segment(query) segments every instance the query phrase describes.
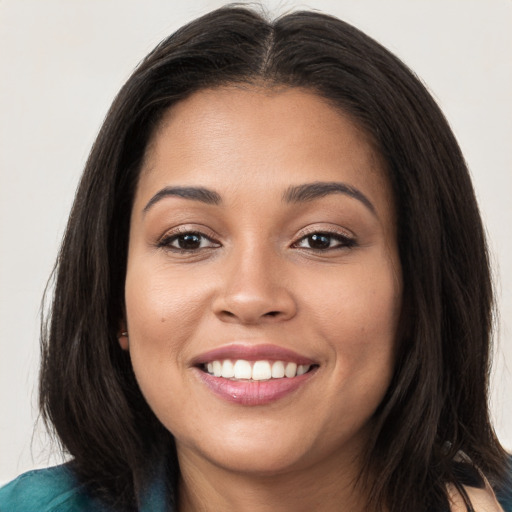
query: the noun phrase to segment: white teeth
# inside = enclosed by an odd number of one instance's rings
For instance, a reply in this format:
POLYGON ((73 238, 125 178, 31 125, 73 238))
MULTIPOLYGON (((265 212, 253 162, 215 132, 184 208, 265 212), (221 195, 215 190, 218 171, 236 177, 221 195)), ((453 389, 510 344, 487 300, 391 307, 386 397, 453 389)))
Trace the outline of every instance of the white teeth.
POLYGON ((221 376, 224 378, 232 378, 235 376, 234 367, 233 363, 229 360, 224 360, 222 364, 222 369, 221 376))
POLYGON ((234 366, 234 377, 237 379, 251 379, 252 375, 252 370, 251 365, 248 361, 242 360, 237 360, 234 366))
POLYGON ((222 366, 220 361, 213 361, 213 372, 214 376, 219 377, 221 376, 222 372, 222 366))
POLYGON ((303 375, 303 374, 307 372, 309 368, 309 365, 298 365, 297 370, 297 376, 303 375))
POLYGON ((269 361, 256 361, 253 366, 252 371, 252 380, 267 380, 271 378, 271 367, 269 361))
POLYGON ((285 376, 289 378, 296 376, 297 367, 296 363, 290 362, 286 364, 285 371, 285 376))
POLYGON ((272 364, 271 377, 274 378, 283 378, 285 374, 285 370, 284 363, 281 361, 276 361, 272 364))
POLYGON ((208 373, 217 377, 221 377, 229 379, 239 379, 259 381, 272 379, 270 378, 278 379, 286 377, 291 378, 305 374, 310 370, 311 365, 298 365, 294 362, 290 362, 261 360, 255 362, 251 362, 241 359, 234 361, 228 359, 224 360, 216 360, 206 363, 204 368, 208 373))

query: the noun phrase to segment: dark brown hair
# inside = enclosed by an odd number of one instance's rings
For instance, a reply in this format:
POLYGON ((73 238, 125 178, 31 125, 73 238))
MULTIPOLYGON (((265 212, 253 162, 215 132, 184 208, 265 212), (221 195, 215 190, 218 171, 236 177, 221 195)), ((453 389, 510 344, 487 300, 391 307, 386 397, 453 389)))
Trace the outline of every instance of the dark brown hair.
POLYGON ((168 469, 175 479, 179 471, 171 434, 159 423, 141 395, 127 354, 119 348, 117 333, 122 316, 130 212, 142 160, 149 139, 165 110, 194 92, 209 87, 238 83, 300 87, 318 94, 352 117, 372 138, 385 162, 396 201, 398 240, 404 283, 404 302, 395 371, 388 393, 375 415, 371 444, 368 448, 362 479, 371 484, 367 510, 424 511, 447 507, 445 482, 460 482, 454 458, 461 451, 494 483, 501 479, 506 458, 489 422, 487 395, 492 307, 492 290, 484 232, 468 171, 457 143, 443 115, 423 85, 404 64, 368 36, 336 18, 313 12, 295 12, 271 22, 248 8, 226 6, 192 22, 159 44, 140 64, 115 99, 90 154, 76 196, 55 271, 55 285, 50 314, 43 325, 40 403, 43 415, 73 459, 73 466, 80 479, 121 510, 136 509, 137 495, 149 478, 158 452, 165 448, 168 469))

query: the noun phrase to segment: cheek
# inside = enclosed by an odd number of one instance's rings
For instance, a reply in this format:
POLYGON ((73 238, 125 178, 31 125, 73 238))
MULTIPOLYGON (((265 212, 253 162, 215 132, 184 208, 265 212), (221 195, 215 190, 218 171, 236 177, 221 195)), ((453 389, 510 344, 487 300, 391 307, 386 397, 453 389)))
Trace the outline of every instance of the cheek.
POLYGON ((151 382, 151 375, 164 374, 166 378, 173 378, 166 369, 169 364, 182 367, 187 357, 188 340, 192 339, 199 323, 205 302, 204 296, 207 291, 201 285, 195 285, 181 275, 170 275, 166 267, 146 269, 144 263, 134 261, 128 268, 125 287, 125 300, 130 354, 135 372, 140 384, 146 381, 151 382))
POLYGON ((137 264, 132 260, 133 265, 129 265, 125 285, 125 297, 127 324, 129 335, 129 350, 133 368, 139 386, 148 403, 157 416, 169 430, 174 426, 168 419, 180 416, 175 412, 187 409, 186 397, 186 362, 190 355, 190 341, 195 335, 202 311, 204 290, 179 275, 169 275, 169 269, 155 267, 151 269, 145 268, 145 262, 137 264))
POLYGON ((182 273, 175 272, 171 274, 164 266, 160 268, 145 268, 146 265, 135 262, 128 269, 125 287, 125 297, 128 323, 131 337, 140 331, 149 337, 157 335, 160 330, 165 331, 177 327, 176 332, 182 333, 183 328, 194 325, 193 319, 199 312, 203 299, 205 288, 195 283, 191 282, 189 277, 185 278, 182 273))
POLYGON ((374 329, 378 332, 385 332, 394 331, 399 314, 401 302, 401 288, 400 277, 394 270, 394 266, 378 261, 372 268, 363 264, 350 266, 324 276, 316 276, 303 284, 303 297, 310 305, 316 309, 316 314, 323 317, 323 321, 327 327, 344 326, 351 329, 355 328, 367 333, 368 329, 374 329))
POLYGON ((327 340, 331 351, 331 358, 336 361, 338 371, 347 374, 362 372, 370 376, 372 372, 379 373, 374 378, 389 377, 392 369, 397 326, 401 304, 401 283, 400 276, 395 270, 396 266, 383 260, 377 260, 375 265, 356 265, 340 270, 338 274, 331 276, 323 282, 316 280, 314 284, 304 284, 304 296, 306 300, 306 306, 310 311, 310 317, 315 318, 315 324, 320 331, 322 339, 327 340))

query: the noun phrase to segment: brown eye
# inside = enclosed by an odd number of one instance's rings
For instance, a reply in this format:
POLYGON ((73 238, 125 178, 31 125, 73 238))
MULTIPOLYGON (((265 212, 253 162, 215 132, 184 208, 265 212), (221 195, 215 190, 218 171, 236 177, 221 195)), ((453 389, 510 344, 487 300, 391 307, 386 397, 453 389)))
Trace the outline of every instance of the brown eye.
POLYGON ((192 252, 204 249, 218 247, 221 245, 219 244, 200 232, 186 232, 165 237, 158 245, 164 248, 176 251, 187 252, 192 252))
POLYGON ((328 249, 331 244, 331 236, 324 234, 314 234, 307 237, 307 240, 310 248, 315 249, 328 249))
POLYGON ((201 247, 201 236, 194 233, 189 233, 191 234, 186 234, 178 236, 175 240, 175 245, 181 249, 190 250, 197 249, 201 247))
POLYGON ((302 238, 297 242, 296 247, 317 251, 325 251, 333 249, 347 248, 352 247, 356 244, 355 240, 338 233, 325 233, 319 232, 310 234, 302 238))

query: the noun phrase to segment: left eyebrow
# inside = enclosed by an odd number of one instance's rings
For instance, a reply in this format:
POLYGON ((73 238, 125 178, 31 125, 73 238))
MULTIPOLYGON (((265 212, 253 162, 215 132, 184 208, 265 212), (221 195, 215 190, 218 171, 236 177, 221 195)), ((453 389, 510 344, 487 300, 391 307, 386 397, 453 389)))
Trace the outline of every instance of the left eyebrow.
POLYGON ((290 186, 283 195, 283 200, 290 203, 294 203, 307 202, 333 194, 343 194, 353 198, 361 202, 366 208, 370 210, 372 214, 376 215, 376 209, 372 203, 361 191, 354 187, 340 182, 315 182, 296 186, 290 186))
POLYGON ((165 187, 156 193, 148 202, 142 211, 145 213, 157 202, 167 197, 178 197, 197 201, 212 205, 216 205, 221 203, 221 197, 217 192, 203 187, 165 187))

